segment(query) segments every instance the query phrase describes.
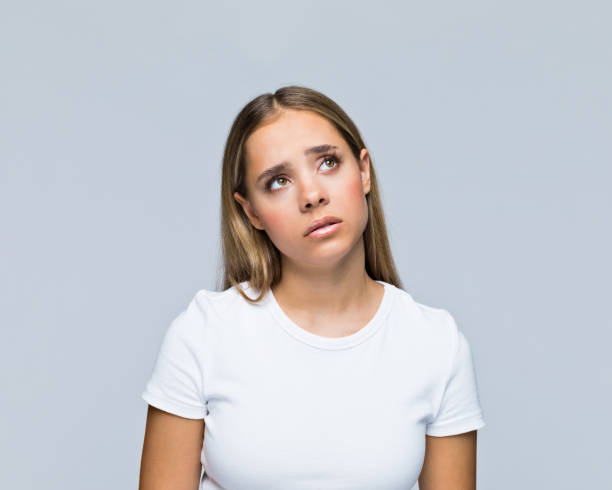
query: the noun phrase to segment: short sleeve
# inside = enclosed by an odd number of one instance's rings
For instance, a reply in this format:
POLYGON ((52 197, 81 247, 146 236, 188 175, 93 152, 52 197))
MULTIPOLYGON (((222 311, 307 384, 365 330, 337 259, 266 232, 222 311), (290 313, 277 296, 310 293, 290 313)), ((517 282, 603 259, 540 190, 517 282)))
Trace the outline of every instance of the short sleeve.
POLYGON ((173 414, 192 419, 203 419, 207 411, 204 399, 204 388, 203 383, 204 375, 202 367, 204 341, 203 336, 203 321, 201 307, 197 304, 197 295, 185 310, 174 319, 164 335, 154 366, 152 373, 141 396, 148 404, 173 414))
POLYGON ((464 334, 459 330, 451 316, 452 329, 455 340, 454 354, 449 377, 444 389, 439 409, 434 419, 427 425, 426 434, 433 436, 448 436, 463 433, 482 428, 486 425, 480 404, 475 368, 469 343, 464 334))

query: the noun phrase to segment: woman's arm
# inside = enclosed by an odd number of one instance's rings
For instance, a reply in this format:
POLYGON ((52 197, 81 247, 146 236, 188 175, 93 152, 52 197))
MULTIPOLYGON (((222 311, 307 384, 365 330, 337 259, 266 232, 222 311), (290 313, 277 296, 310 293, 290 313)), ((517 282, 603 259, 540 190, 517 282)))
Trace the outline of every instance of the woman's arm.
POLYGON ((148 409, 141 463, 139 490, 165 490, 170 488, 174 490, 197 490, 201 473, 201 464, 200 457, 203 444, 204 430, 204 420, 183 418, 148 405, 148 409))
POLYGON ((476 490, 476 468, 477 430, 451 436, 437 437, 426 435, 426 446, 424 463, 419 478, 419 490, 476 490))

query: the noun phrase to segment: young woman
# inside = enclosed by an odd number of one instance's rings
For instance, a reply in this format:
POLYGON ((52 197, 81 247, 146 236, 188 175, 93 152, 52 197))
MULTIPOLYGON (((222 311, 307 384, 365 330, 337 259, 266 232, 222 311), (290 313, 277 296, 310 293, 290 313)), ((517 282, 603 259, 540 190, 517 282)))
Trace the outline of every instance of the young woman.
POLYGON ((140 490, 279 489, 410 489, 418 483, 420 490, 472 490, 476 488, 476 431, 484 425, 469 343, 447 310, 421 304, 403 290, 392 258, 372 159, 354 123, 338 105, 318 91, 292 85, 251 100, 238 114, 229 133, 223 158, 221 216, 224 281, 223 291, 199 290, 166 331, 152 375, 141 397, 149 403, 140 473, 140 490))

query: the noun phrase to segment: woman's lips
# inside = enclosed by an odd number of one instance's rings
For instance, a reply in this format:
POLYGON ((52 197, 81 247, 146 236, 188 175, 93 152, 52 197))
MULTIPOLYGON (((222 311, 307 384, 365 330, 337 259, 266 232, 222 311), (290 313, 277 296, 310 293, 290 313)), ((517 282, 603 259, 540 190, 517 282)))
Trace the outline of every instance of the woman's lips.
POLYGON ((340 226, 343 222, 338 222, 332 224, 321 227, 314 230, 307 235, 309 237, 323 237, 328 236, 336 232, 336 231, 340 226))
POLYGON ((314 221, 305 233, 304 236, 306 236, 310 233, 315 229, 325 226, 332 223, 342 222, 342 219, 334 216, 326 216, 321 218, 314 221))

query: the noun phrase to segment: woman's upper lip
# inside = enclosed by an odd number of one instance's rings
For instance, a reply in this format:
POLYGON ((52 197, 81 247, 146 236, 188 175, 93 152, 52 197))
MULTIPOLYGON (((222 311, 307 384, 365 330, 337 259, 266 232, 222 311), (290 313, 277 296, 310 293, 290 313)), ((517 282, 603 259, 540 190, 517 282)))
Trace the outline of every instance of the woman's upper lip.
POLYGON ((326 216, 322 218, 314 221, 309 227, 304 234, 304 236, 308 235, 309 233, 318 228, 329 224, 341 222, 342 221, 340 218, 333 216, 326 216))

